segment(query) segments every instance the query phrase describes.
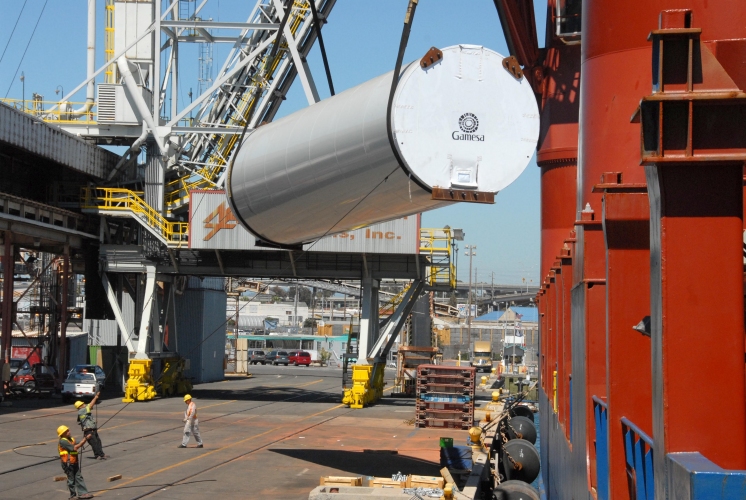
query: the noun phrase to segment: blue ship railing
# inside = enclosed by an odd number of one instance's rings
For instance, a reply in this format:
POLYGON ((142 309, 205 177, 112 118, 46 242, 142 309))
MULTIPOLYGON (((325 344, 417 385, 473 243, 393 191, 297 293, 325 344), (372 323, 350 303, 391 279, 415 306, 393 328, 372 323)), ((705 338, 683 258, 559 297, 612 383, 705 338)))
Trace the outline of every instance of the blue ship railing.
POLYGON ((608 407, 605 401, 594 395, 592 398, 594 406, 595 426, 596 460, 596 476, 597 496, 598 500, 609 500, 609 481, 608 426, 608 407))
POLYGON ((653 449, 653 440, 634 424, 625 417, 621 417, 625 446, 625 457, 628 475, 634 479, 637 500, 654 500, 653 449))

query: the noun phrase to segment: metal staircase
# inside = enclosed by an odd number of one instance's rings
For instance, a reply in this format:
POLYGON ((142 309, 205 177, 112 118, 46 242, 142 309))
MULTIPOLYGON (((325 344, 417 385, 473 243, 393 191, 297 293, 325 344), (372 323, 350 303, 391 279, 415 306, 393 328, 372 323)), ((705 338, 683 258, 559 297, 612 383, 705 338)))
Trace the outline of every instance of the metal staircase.
POLYGON ((137 221, 163 244, 170 248, 179 248, 188 246, 188 222, 173 222, 168 220, 144 202, 140 195, 143 193, 120 188, 85 187, 81 189, 80 205, 83 212, 116 217, 130 217, 137 221))
POLYGON ((455 289, 456 285, 456 269, 453 257, 454 255, 454 239, 451 228, 420 228, 420 244, 419 253, 429 256, 430 264, 427 269, 425 281, 429 288, 444 291, 455 289))

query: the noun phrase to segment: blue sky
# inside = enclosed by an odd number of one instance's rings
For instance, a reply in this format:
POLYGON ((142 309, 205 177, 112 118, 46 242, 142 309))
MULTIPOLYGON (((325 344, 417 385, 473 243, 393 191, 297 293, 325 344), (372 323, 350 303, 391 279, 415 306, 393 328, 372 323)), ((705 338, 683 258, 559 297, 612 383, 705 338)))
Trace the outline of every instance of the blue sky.
MULTIPOLYGON (((22 88, 19 76, 22 70, 25 77, 25 98, 30 99, 33 92, 43 95, 46 100, 53 101, 60 98, 54 91, 60 85, 67 93, 84 79, 86 70, 86 46, 87 0, 24 0, 16 0, 0 0, 0 55, 8 46, 0 63, 0 97, 21 98, 22 88), (16 32, 9 38, 17 19, 16 32), (38 19, 38 28, 30 38, 38 19)), ((520 177, 496 197, 495 205, 457 204, 423 214, 423 227, 442 227, 446 225, 464 229, 467 238, 461 244, 477 245, 477 254, 473 262, 480 281, 491 281, 493 271, 495 283, 521 283, 523 278, 538 284, 540 245, 540 222, 539 171, 534 158, 520 177)), ((337 0, 323 34, 335 88, 339 92, 394 69, 407 0, 337 0)), ((432 46, 444 47, 461 43, 483 45, 507 56, 507 50, 493 0, 420 0, 405 57, 405 63, 420 57, 432 46)), ((223 21, 245 21, 255 2, 248 0, 209 0, 201 16, 223 21)), ((197 46, 181 49, 179 107, 188 102, 189 89, 197 90, 197 46)), ((277 116, 283 116, 308 105, 297 80, 277 116)), ((329 93, 317 44, 308 60, 323 99, 329 93)), ((97 67, 104 62, 103 50, 104 0, 97 0, 97 67)), ((535 0, 539 42, 543 46, 546 2, 535 0)), ((462 248, 459 258, 459 279, 468 281, 468 260, 462 248)), ((214 66, 216 72, 227 53, 227 48, 215 43, 214 66)), ((82 91, 71 100, 84 100, 82 91)))

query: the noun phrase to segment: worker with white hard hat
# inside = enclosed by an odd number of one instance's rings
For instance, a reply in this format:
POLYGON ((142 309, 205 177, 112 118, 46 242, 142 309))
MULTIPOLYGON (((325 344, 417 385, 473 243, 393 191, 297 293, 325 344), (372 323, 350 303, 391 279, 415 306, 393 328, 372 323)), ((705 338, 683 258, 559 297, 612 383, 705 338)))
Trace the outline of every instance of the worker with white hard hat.
POLYGON ((81 473, 79 460, 78 451, 86 442, 85 436, 79 443, 76 443, 67 426, 62 425, 57 428, 57 433, 59 438, 58 445, 58 451, 60 456, 62 468, 67 477, 67 483, 70 494, 70 499, 89 499, 93 497, 88 491, 81 473))
POLYGON ((94 453, 95 459, 104 460, 109 457, 104 453, 101 441, 98 435, 97 428, 97 424, 96 420, 92 414, 91 410, 98 400, 100 392, 98 392, 87 406, 83 401, 76 401, 74 405, 78 412, 77 418, 86 439, 90 444, 94 453))
POLYGON ((185 424, 182 443, 177 448, 186 448, 192 434, 197 443, 197 448, 202 448, 203 444, 200 436, 197 415, 197 409, 196 405, 193 401, 191 395, 188 394, 184 396, 184 401, 187 406, 183 420, 185 424))

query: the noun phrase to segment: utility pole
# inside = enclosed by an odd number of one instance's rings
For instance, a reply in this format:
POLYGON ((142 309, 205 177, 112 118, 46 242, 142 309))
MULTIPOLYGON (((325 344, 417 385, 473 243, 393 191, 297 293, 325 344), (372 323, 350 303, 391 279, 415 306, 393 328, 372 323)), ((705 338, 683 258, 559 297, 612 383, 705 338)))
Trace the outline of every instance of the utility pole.
POLYGON ((22 111, 25 111, 25 75, 23 71, 22 71, 20 76, 20 80, 22 84, 22 111))
POLYGON ((465 255, 469 257, 469 283, 467 303, 467 322, 468 340, 471 345, 471 323, 472 283, 472 260, 473 256, 476 256, 476 245, 465 245, 465 255))
POLYGON ((298 327, 298 314, 297 316, 298 310, 298 290, 299 286, 296 282, 295 290, 294 305, 294 325, 298 327))
POLYGON ((494 306, 494 270, 491 274, 492 279, 491 280, 491 295, 490 299, 494 306))

